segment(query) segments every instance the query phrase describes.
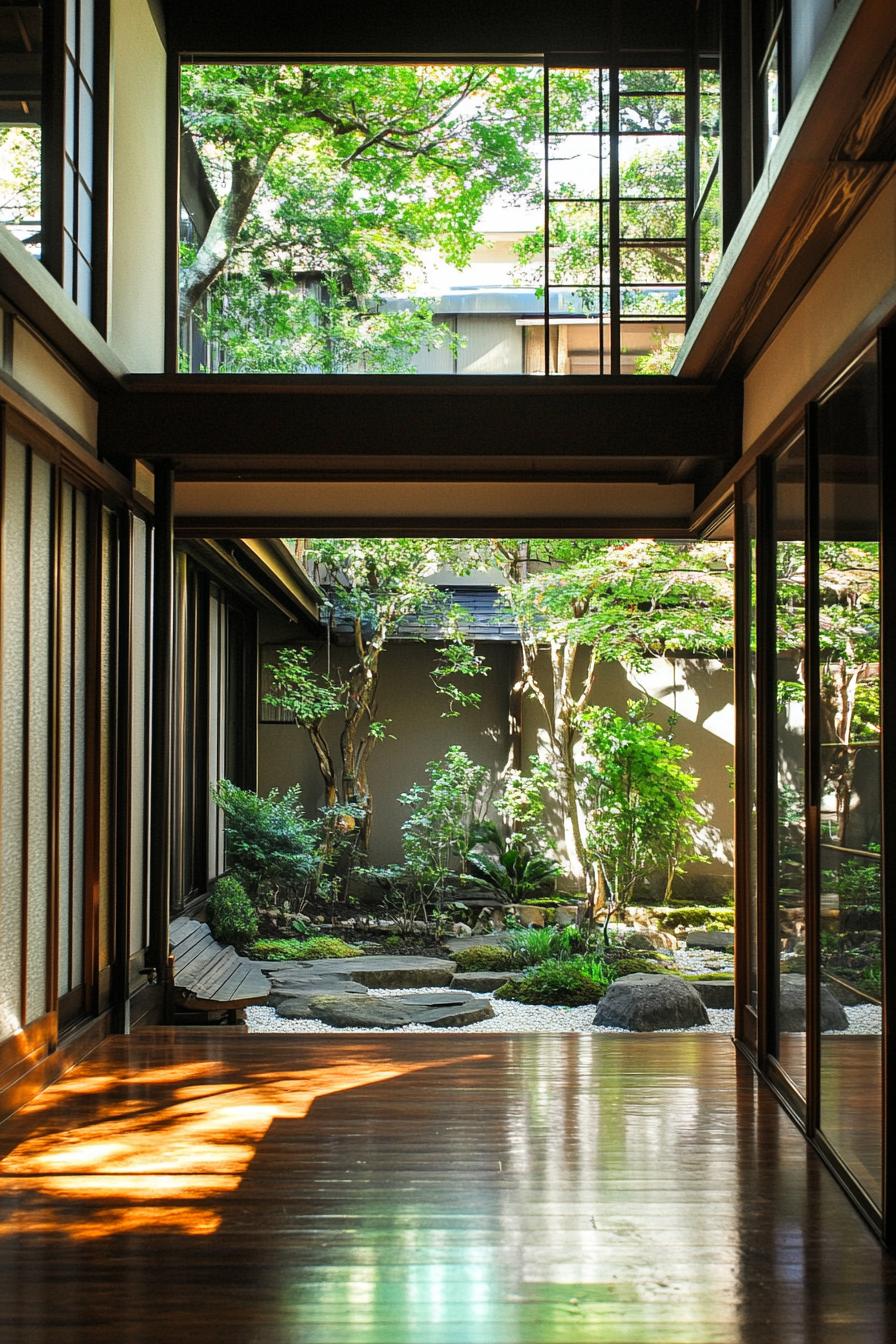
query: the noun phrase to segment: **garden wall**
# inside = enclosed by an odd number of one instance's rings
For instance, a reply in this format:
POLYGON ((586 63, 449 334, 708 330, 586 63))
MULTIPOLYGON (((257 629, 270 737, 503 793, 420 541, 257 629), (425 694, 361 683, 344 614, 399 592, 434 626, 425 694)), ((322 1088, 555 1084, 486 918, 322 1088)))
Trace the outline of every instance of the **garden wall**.
MULTIPOLYGON (((676 892, 698 901, 720 895, 730 884, 733 871, 733 838, 734 812, 728 767, 733 765, 734 720, 732 664, 716 660, 655 658, 646 672, 630 672, 619 663, 603 665, 599 670, 591 702, 624 712, 628 699, 639 699, 646 694, 652 706, 652 719, 666 727, 674 714, 674 740, 692 751, 686 766, 701 781, 695 798, 706 820, 697 841, 707 862, 692 865, 686 876, 676 880, 676 892)), ((543 715, 538 706, 529 701, 523 715, 522 756, 525 762, 532 753, 547 757, 543 715)), ((541 655, 538 666, 547 674, 547 655, 541 655)), ((542 685, 550 685, 549 675, 542 675, 542 685)))
MULTIPOLYGON (((458 718, 443 719, 448 701, 436 693, 429 676, 433 663, 433 644, 409 643, 392 645, 383 655, 379 715, 391 721, 392 737, 375 748, 370 771, 374 816, 371 862, 378 865, 401 859, 401 827, 409 812, 396 797, 416 782, 425 782, 425 765, 455 744, 497 774, 510 760, 513 746, 508 721, 508 693, 515 665, 514 645, 481 643, 477 649, 490 663, 492 672, 475 687, 483 695, 480 709, 462 711, 458 718)), ((689 766, 702 780, 696 797, 707 819, 700 845, 709 862, 692 867, 695 900, 708 882, 717 895, 730 878, 733 848, 733 811, 727 768, 733 760, 732 666, 710 660, 656 660, 646 674, 629 674, 619 665, 608 665, 600 670, 593 700, 623 711, 627 700, 645 692, 655 703, 657 721, 665 724, 671 712, 678 713, 674 739, 693 751, 689 766)), ((298 781, 309 808, 318 805, 322 797, 320 776, 308 739, 290 723, 258 723, 258 790, 264 793, 275 787, 282 791, 298 781)), ((524 706, 521 747, 523 763, 535 752, 545 753, 541 709, 532 701, 524 706)), ((262 643, 290 639, 289 629, 272 625, 262 629, 262 643)), ((347 665, 352 650, 336 647, 330 651, 334 666, 347 665)), ((325 666, 326 651, 320 650, 318 666, 325 666)), ((339 747, 335 731, 331 745, 339 747)))

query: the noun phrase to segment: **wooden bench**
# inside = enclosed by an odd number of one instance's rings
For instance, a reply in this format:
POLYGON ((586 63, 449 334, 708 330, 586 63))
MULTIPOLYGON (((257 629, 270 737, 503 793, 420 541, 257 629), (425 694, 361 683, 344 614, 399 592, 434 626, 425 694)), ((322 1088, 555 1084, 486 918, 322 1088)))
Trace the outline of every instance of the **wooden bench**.
POLYGON ((196 1014, 225 1016, 234 1023, 238 1011, 250 1005, 265 1003, 270 991, 270 983, 257 964, 238 954, 232 946, 222 944, 214 938, 208 925, 185 917, 172 921, 170 928, 170 941, 174 964, 175 1011, 196 1014))

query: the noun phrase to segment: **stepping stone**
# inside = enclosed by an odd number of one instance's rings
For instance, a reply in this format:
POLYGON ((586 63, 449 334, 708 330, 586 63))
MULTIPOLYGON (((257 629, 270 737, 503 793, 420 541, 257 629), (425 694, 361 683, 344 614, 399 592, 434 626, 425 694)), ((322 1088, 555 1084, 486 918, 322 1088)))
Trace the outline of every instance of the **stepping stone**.
POLYGON ((410 988, 450 985, 456 969, 455 963, 446 959, 410 956, 367 956, 362 958, 324 959, 306 964, 312 974, 319 976, 328 976, 333 972, 342 975, 370 988, 410 988))
POLYGON ((457 937, 451 937, 444 940, 444 944, 451 952, 478 946, 506 946, 508 939, 506 933, 493 933, 491 934, 475 934, 471 936, 457 937))
POLYGON ((702 998, 691 984, 671 975, 634 974, 620 978, 612 983, 598 1005, 594 1019, 594 1026, 610 1026, 632 1031, 678 1030, 700 1025, 709 1025, 709 1020, 702 998))
POLYGON ((479 993, 491 993, 506 983, 522 980, 526 973, 522 971, 469 971, 455 974, 451 982, 451 988, 479 993))
POLYGON ((410 1024, 413 1019, 409 1011, 395 1001, 367 995, 324 994, 312 997, 308 1004, 308 1015, 334 1027, 349 1028, 374 1028, 389 1029, 410 1024))
POLYGON ((457 991, 453 993, 403 996, 396 1001, 412 1015, 414 1023, 443 1027, 458 1027, 495 1017, 494 1011, 490 1003, 474 997, 470 994, 457 991))
POLYGON ((687 982, 697 991, 706 1007, 717 1009, 730 1009, 734 1007, 734 984, 733 979, 727 980, 711 980, 691 981, 687 982))
POLYGON ((730 930, 709 931, 705 930, 689 930, 686 936, 686 948, 716 951, 732 951, 734 944, 734 933, 730 930))
POLYGON ((307 1017, 311 1015, 307 1010, 310 999, 323 994, 367 995, 369 992, 366 987, 349 980, 345 981, 319 978, 272 989, 268 1001, 269 1005, 276 1008, 280 1016, 292 1018, 307 1017), (307 1011, 299 1011, 299 1007, 304 1007, 307 1011))

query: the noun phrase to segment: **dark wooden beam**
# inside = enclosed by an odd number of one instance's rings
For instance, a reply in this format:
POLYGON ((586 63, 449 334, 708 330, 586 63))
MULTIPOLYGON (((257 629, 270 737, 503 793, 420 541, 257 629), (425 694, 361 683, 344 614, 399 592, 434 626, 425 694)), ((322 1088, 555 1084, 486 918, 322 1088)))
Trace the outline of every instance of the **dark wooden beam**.
POLYGON ((157 467, 155 478, 155 515, 153 537, 154 574, 153 579, 152 703, 153 707, 150 772, 151 810, 149 895, 150 901, 150 933, 149 962, 163 986, 167 981, 171 875, 173 677, 174 595, 173 496, 174 472, 168 464, 157 467))
POLYGON ((256 458, 266 472, 301 473, 305 459, 349 464, 363 479, 376 464, 407 458, 407 480, 440 458, 474 463, 485 455, 515 465, 524 474, 555 468, 574 458, 577 471, 588 463, 598 472, 604 459, 624 460, 633 471, 647 459, 667 461, 690 457, 731 463, 740 450, 741 392, 739 386, 719 386, 668 379, 529 379, 522 377, 488 377, 464 379, 337 377, 327 378, 193 375, 128 377, 100 399, 101 452, 174 463, 194 472, 213 457, 217 477, 252 477, 256 458))

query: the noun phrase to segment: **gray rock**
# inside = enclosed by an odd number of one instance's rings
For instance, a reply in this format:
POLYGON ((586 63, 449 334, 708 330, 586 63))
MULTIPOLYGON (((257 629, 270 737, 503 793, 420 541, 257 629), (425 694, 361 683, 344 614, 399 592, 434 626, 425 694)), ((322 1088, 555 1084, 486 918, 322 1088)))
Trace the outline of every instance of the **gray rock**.
MULTIPOLYGON (((806 997, 805 976, 788 973, 780 976, 778 1006, 779 1030, 783 1032, 804 1032, 806 1028, 805 1003, 806 997)), ((847 1029, 849 1022, 842 1006, 826 986, 822 985, 820 989, 820 1027, 822 1032, 847 1029)))
POLYGON ((355 982, 316 978, 305 981, 297 981, 293 985, 272 989, 268 1001, 269 1005, 276 1008, 280 1016, 296 1018, 312 1016, 308 1011, 297 1011, 302 1004, 306 1009, 311 998, 324 994, 337 994, 366 995, 370 992, 366 987, 355 982), (287 1005, 291 1008, 289 1012, 280 1010, 287 1005))
POLYGON ((709 1008, 720 1009, 730 1009, 734 1007, 734 978, 726 980, 688 981, 699 994, 705 1006, 709 1008))
POLYGON ((707 1025, 709 1021, 703 1001, 692 985, 672 975, 636 974, 622 977, 611 985, 597 1007, 594 1019, 594 1026, 610 1026, 632 1031, 677 1030, 700 1025, 707 1025))
POLYGON ((456 951, 475 946, 507 946, 508 936, 504 933, 496 932, 494 933, 474 934, 470 937, 456 938, 452 937, 445 940, 445 946, 451 951, 456 951))
POLYGON ((472 929, 470 925, 462 922, 456 922, 451 927, 452 935, 456 937, 472 936, 472 929))
POLYGON ((388 1029, 409 1024, 412 1020, 409 1012, 396 1001, 369 996, 334 994, 312 996, 308 1003, 308 1016, 316 1018, 334 1027, 351 1028, 377 1028, 388 1029))
POLYGON ((491 993, 504 984, 523 979, 526 973, 522 971, 473 971, 458 973, 453 977, 450 988, 478 993, 491 993))
POLYGON ((328 977, 332 974, 351 979, 370 988, 408 988, 438 986, 449 986, 455 971, 455 963, 446 959, 408 956, 367 956, 361 958, 323 959, 307 964, 314 975, 328 977))
POLYGON ((635 931, 625 935, 623 941, 626 948, 638 950, 654 950, 654 944, 651 938, 647 933, 639 931, 635 931))
POLYGON ((402 996, 396 1000, 402 1008, 410 1013, 415 1023, 440 1027, 458 1027, 495 1017, 494 1011, 490 1003, 463 992, 456 991, 452 993, 402 996))
POLYGON ((734 942, 734 933, 730 930, 709 931, 705 930, 688 930, 686 937, 686 946, 690 948, 716 951, 725 950, 733 950, 734 942))

